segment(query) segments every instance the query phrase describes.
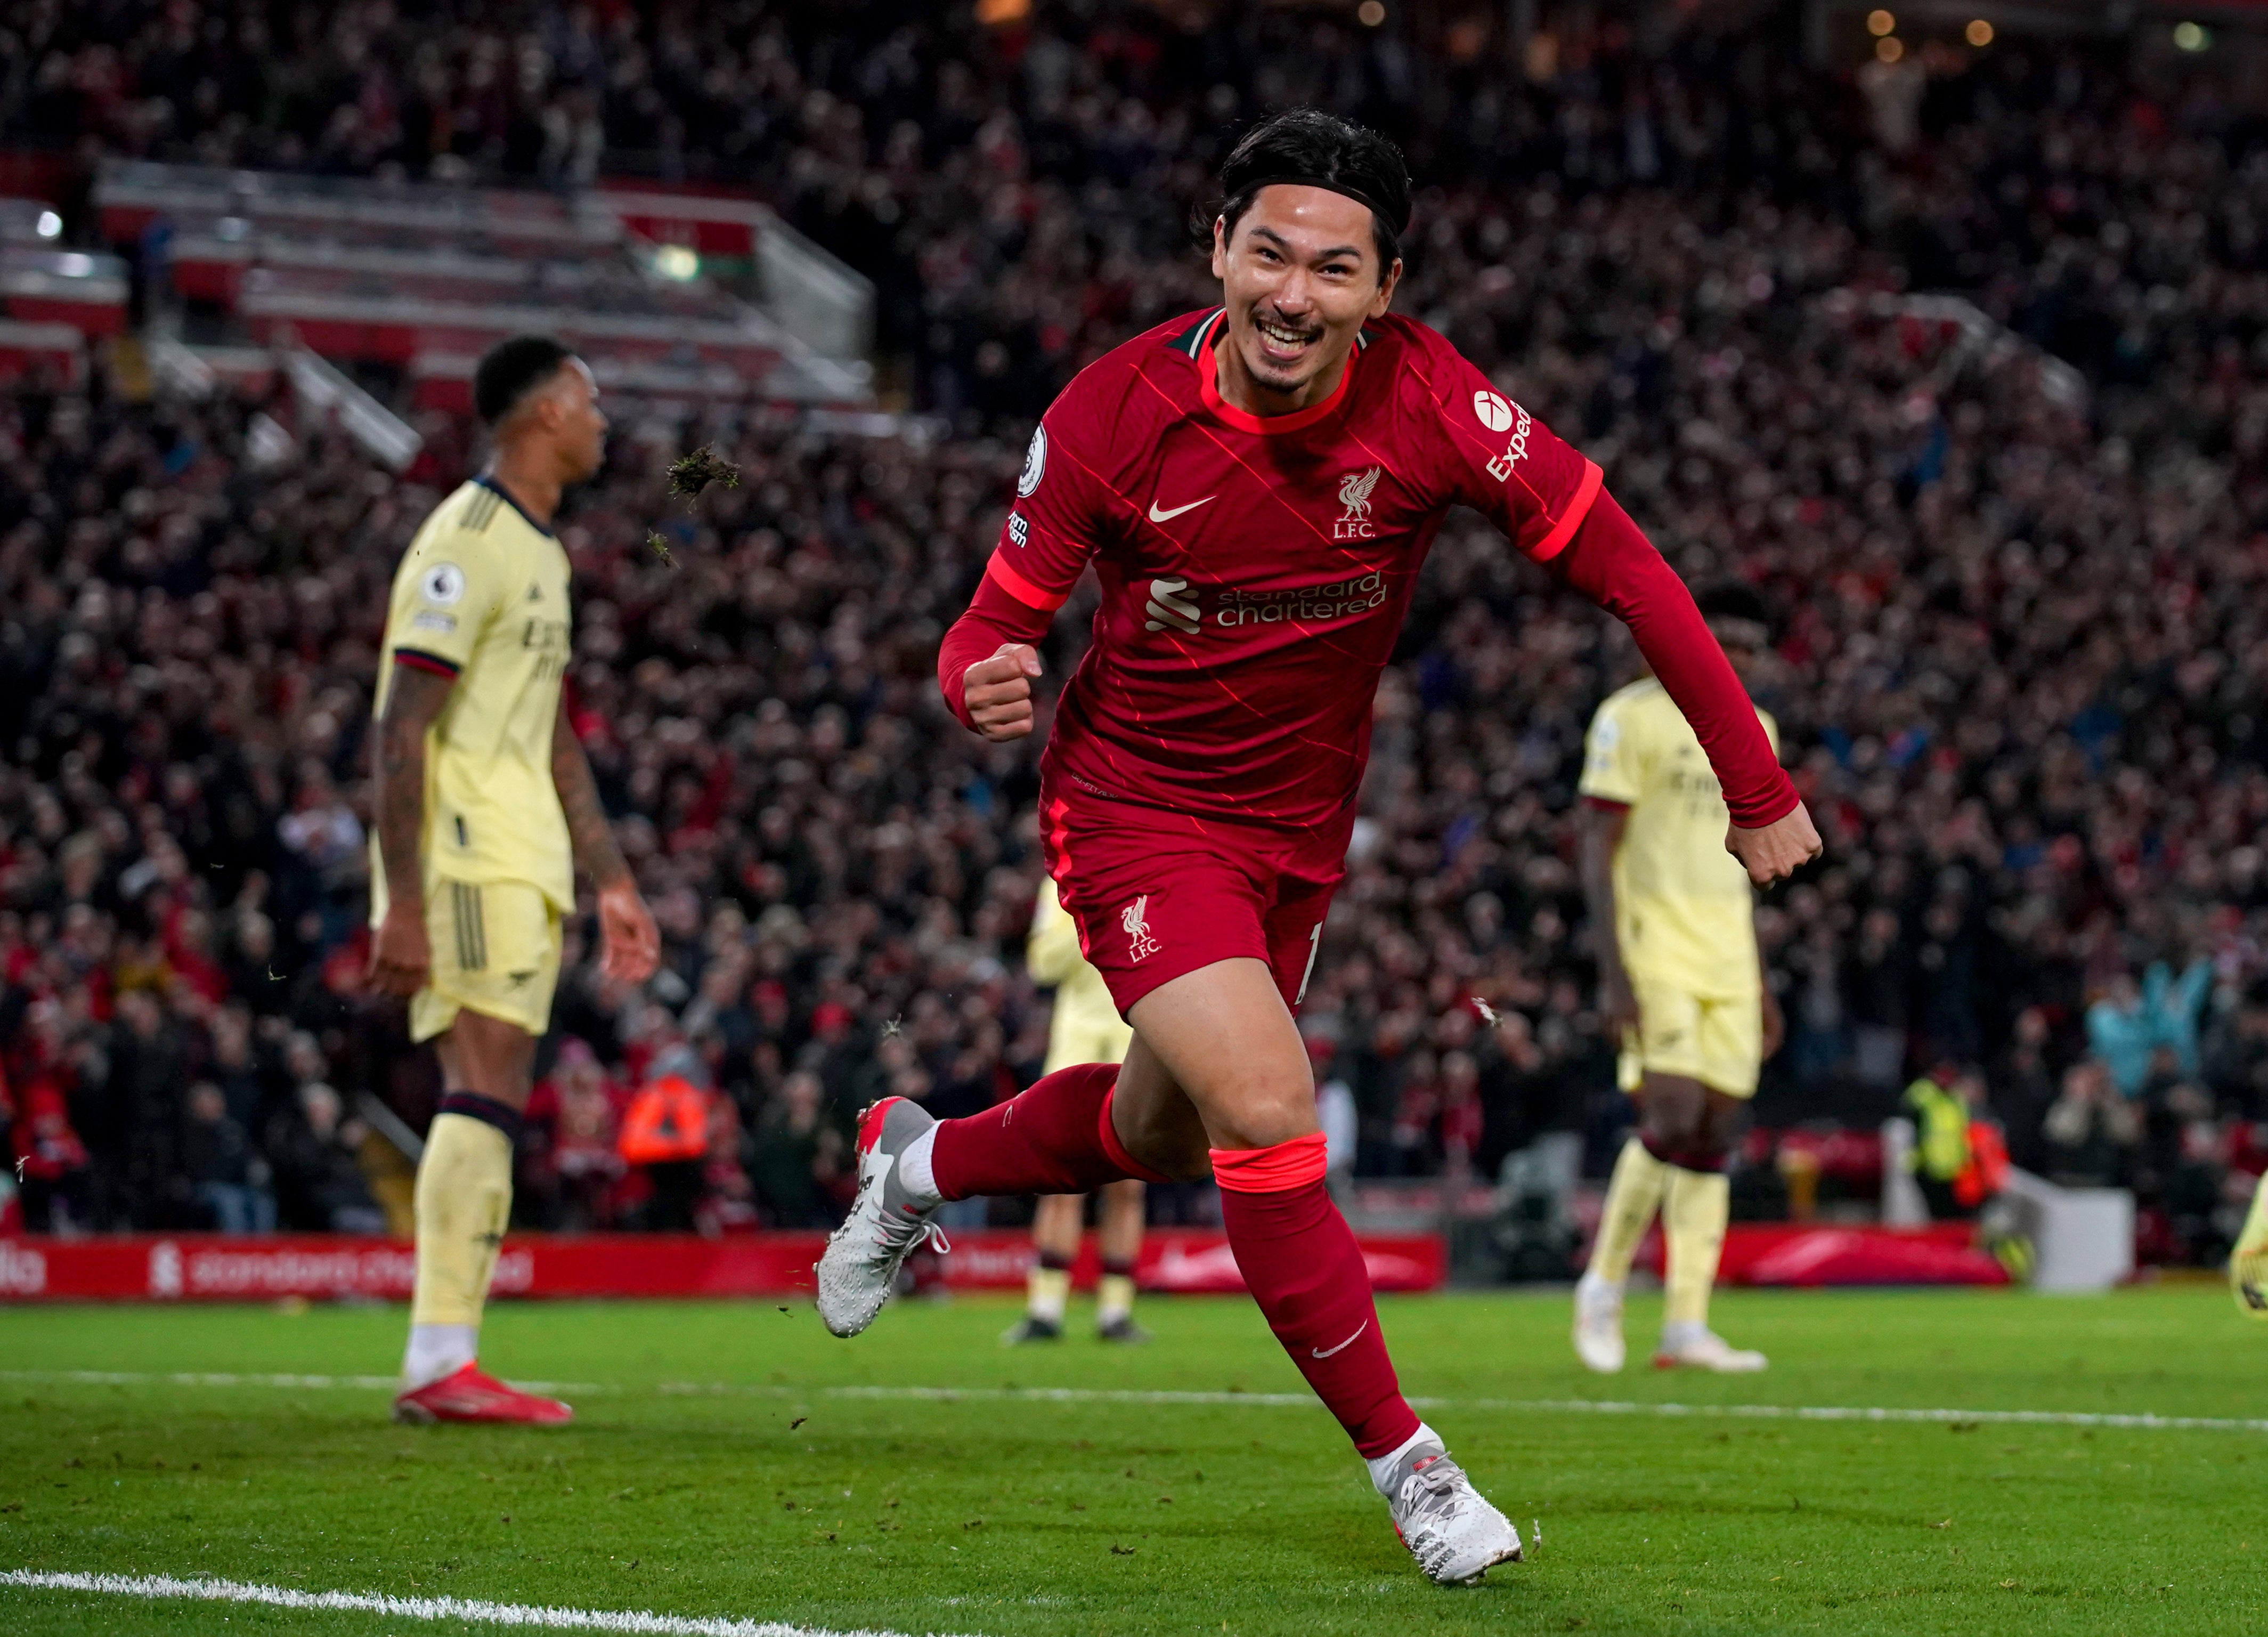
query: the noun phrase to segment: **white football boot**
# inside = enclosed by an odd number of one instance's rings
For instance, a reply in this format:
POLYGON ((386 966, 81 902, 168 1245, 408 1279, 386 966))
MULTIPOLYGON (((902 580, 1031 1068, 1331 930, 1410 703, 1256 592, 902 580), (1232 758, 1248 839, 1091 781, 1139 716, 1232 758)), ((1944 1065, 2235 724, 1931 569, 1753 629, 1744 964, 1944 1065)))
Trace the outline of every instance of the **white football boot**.
POLYGON ((1573 1345, 1580 1360, 1591 1370, 1603 1374, 1619 1373, 1626 1362, 1626 1346, 1623 1326, 1623 1290, 1621 1286, 1587 1272, 1578 1281, 1574 1294, 1573 1345))
POLYGON ((942 1202, 932 1191, 909 1189, 898 1163, 905 1150, 938 1124, 917 1102, 890 1096, 870 1107, 862 1116, 856 1144, 860 1187, 845 1222, 832 1234, 815 1269, 818 1310, 828 1330, 836 1337, 851 1337, 867 1328, 894 1292, 899 1272, 909 1253, 927 1240, 942 1254, 951 1247, 931 1218, 942 1202))
POLYGON ((1666 1326, 1653 1360, 1655 1368, 1696 1368, 1725 1374, 1751 1373, 1766 1369, 1769 1361, 1761 1352, 1734 1347, 1702 1323, 1666 1326))
POLYGON ((1477 1491, 1427 1428, 1398 1453, 1384 1479, 1373 1479, 1387 1499, 1395 1532, 1428 1576, 1440 1585, 1477 1582, 1492 1565, 1521 1560, 1521 1545, 1513 1524, 1477 1491))

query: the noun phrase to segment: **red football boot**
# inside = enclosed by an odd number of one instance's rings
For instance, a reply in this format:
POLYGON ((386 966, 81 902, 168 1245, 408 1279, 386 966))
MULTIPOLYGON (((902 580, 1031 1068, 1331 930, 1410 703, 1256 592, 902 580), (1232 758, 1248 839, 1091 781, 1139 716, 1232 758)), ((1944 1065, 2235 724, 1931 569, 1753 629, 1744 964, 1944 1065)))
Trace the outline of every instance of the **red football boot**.
POLYGON ((451 1374, 416 1390, 401 1392, 393 1403, 395 1420, 418 1425, 447 1422, 551 1426, 566 1424, 573 1419, 572 1408, 561 1401, 522 1392, 482 1372, 475 1363, 468 1363, 451 1374))

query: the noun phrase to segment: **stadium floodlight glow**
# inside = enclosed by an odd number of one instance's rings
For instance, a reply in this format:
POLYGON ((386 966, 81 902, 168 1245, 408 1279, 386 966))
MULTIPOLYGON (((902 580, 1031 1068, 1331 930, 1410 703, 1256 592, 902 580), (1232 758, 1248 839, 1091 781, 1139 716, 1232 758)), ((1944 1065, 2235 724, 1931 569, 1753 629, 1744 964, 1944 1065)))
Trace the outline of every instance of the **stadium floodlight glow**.
POLYGON ((35 228, 38 236, 43 239, 58 238, 63 228, 60 216, 53 210, 42 210, 37 218, 35 228))
POLYGON ((1878 8, 1869 13, 1866 20, 1869 33, 1879 39, 1891 35, 1896 26, 1894 14, 1889 10, 1878 8))
POLYGON ((683 281, 694 279, 699 274, 699 258, 696 252, 689 247, 674 244, 659 246, 654 254, 654 265, 656 271, 665 277, 683 281))
POLYGON ((1030 0, 977 0, 975 11, 976 19, 981 26, 996 26, 1020 21, 1028 17, 1031 10, 1030 0))
POLYGON ((1875 55, 1878 60, 1886 64, 1894 64, 1901 61, 1904 54, 1904 48, 1902 41, 1893 36, 1878 39, 1875 45, 1875 55))
POLYGON ((1381 0, 1362 0, 1362 4, 1358 6, 1356 14, 1359 21, 1366 27, 1379 27, 1385 20, 1386 10, 1381 0))
POLYGON ((1990 21, 1983 18, 1977 18, 1969 23, 1964 32, 1967 41, 1973 47, 1981 48, 1990 45, 1995 37, 1995 30, 1990 21))
POLYGON ((2212 44, 2210 32, 2194 21, 2184 21, 2176 25, 2172 31, 2173 41, 2177 48, 2186 52, 2203 52, 2212 44))

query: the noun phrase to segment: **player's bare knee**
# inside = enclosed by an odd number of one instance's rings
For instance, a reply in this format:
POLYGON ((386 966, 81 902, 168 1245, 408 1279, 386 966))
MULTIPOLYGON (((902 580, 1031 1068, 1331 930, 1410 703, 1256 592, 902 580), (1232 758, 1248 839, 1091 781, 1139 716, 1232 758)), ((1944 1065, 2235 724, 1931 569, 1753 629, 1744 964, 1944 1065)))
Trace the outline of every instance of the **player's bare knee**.
POLYGON ((1149 1169, 1177 1181, 1201 1180, 1211 1173, 1204 1129, 1186 1101, 1129 1101, 1114 1104, 1114 1120, 1119 1137, 1130 1154, 1149 1169))
POLYGON ((1705 1139, 1705 1103, 1698 1083, 1675 1077, 1648 1077, 1643 1089, 1640 1126, 1642 1139, 1651 1151, 1662 1157, 1697 1149, 1705 1139))
POLYGON ((1319 1130, 1312 1082, 1304 1077, 1254 1075, 1220 1087, 1206 1104, 1206 1122, 1212 1147, 1231 1149, 1255 1149, 1271 1147, 1319 1130))

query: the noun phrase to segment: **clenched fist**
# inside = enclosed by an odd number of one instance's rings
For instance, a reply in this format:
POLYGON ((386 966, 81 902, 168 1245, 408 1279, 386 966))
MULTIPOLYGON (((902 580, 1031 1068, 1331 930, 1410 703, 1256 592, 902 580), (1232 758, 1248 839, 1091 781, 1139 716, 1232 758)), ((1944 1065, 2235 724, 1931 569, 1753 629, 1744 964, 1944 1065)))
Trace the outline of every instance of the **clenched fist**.
POLYGON ((1823 845, 1806 807, 1801 803, 1771 824, 1751 829, 1732 826, 1727 832, 1727 849, 1744 866, 1756 887, 1768 886, 1822 855, 1823 845))
POLYGON ((1042 673, 1035 648, 1023 644, 1004 644, 990 657, 970 665, 963 674, 964 698, 972 724, 989 741, 1004 741, 1028 735, 1035 726, 1031 682, 1042 673))

